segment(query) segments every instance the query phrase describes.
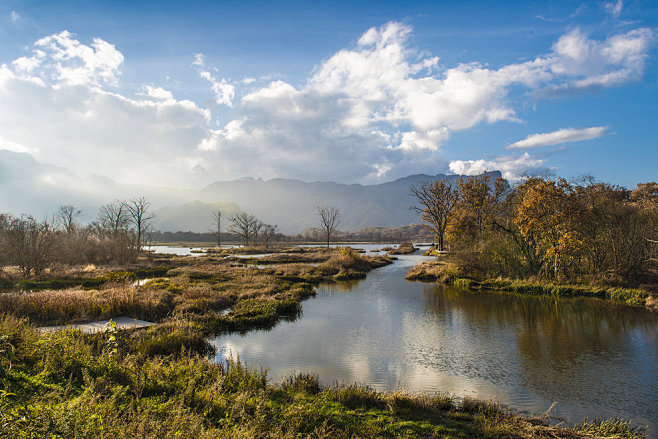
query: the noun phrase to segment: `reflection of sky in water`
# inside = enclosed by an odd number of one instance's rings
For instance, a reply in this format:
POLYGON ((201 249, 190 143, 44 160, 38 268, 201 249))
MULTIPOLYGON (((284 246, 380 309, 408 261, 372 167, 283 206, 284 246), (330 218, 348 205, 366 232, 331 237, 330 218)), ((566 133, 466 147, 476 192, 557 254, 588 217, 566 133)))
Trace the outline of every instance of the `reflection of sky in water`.
POLYGON ((146 247, 146 251, 153 251, 154 253, 167 254, 171 254, 181 256, 199 256, 206 253, 205 252, 204 248, 196 247, 193 248, 187 247, 167 246, 161 245, 152 246, 146 247))
POLYGON ((546 297, 526 297, 490 292, 466 292, 447 287, 404 281, 404 272, 424 258, 417 256, 401 256, 395 264, 371 272, 366 280, 351 284, 351 290, 342 286, 320 287, 317 297, 304 301, 302 317, 292 322, 282 322, 272 330, 220 337, 215 340, 219 358, 231 352, 252 364, 270 368, 270 378, 277 381, 295 372, 316 372, 325 383, 364 383, 381 390, 404 388, 416 392, 447 392, 462 396, 470 395, 485 399, 494 398, 517 409, 537 413, 547 410, 553 402, 558 401, 552 413, 579 421, 585 416, 624 416, 642 424, 658 425, 658 316, 642 311, 627 309, 593 300, 556 300, 546 297))
MULTIPOLYGON (((198 256, 206 254, 205 248, 199 247, 194 247, 159 245, 147 246, 146 251, 152 251, 155 253, 168 254, 172 254, 180 256, 198 256)), ((379 254, 383 255, 387 252, 381 252, 381 248, 390 247, 397 248, 398 244, 330 244, 331 248, 348 246, 355 249, 364 250, 366 254, 370 254, 375 255, 379 254)), ((272 255, 272 253, 262 253, 260 254, 234 254, 233 256, 240 258, 260 258, 272 255)), ((240 245, 222 245, 222 249, 236 248, 243 247, 240 245)), ((313 244, 309 245, 303 245, 303 247, 323 247, 326 245, 320 244, 313 244)), ((419 253, 427 250, 428 246, 420 246, 416 243, 416 247, 420 249, 419 253)))

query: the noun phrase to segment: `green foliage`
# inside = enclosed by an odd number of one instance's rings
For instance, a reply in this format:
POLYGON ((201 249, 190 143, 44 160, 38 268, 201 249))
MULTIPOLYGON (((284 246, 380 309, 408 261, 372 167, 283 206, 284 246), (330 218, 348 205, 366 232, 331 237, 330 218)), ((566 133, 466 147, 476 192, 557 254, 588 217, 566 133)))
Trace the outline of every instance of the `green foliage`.
POLYGON ((285 390, 291 390, 295 392, 302 392, 311 395, 316 395, 322 390, 322 386, 320 384, 319 378, 316 374, 299 372, 301 373, 291 376, 284 379, 281 384, 281 388, 285 390))
POLYGON ((472 279, 462 278, 455 278, 452 282, 453 285, 459 288, 469 288, 469 287, 473 286, 474 282, 472 279))

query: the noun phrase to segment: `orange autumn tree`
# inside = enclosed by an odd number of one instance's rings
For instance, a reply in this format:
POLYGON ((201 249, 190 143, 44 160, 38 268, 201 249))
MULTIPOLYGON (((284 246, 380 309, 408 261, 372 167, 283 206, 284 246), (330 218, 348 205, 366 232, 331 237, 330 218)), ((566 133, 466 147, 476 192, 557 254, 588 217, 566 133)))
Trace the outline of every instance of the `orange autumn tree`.
POLYGON ((572 186, 565 180, 561 178, 556 181, 550 180, 536 180, 526 191, 520 204, 518 205, 514 221, 524 239, 534 244, 544 272, 557 279, 561 271, 567 272, 575 263, 583 247, 583 242, 572 224, 576 217, 577 207, 574 201, 572 186))
POLYGON ((458 242, 463 246, 485 241, 485 235, 489 234, 498 217, 500 216, 501 202, 508 193, 509 185, 506 180, 497 177, 492 184, 491 175, 484 172, 481 174, 458 180, 458 187, 459 197, 455 207, 455 211, 448 227, 448 233, 451 239, 458 242))

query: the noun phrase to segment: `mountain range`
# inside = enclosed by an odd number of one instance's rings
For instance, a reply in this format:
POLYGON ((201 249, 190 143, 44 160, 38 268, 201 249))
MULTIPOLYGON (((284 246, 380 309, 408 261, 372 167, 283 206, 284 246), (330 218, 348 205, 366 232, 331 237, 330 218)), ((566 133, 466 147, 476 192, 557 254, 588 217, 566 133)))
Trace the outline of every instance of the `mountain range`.
MULTIPOLYGON (((79 220, 86 222, 94 220, 99 207, 111 201, 140 196, 147 197, 156 216, 154 226, 155 230, 206 232, 211 228, 213 209, 221 208, 229 215, 242 210, 254 215, 266 223, 278 225, 278 230, 285 233, 296 233, 318 225, 317 207, 325 205, 338 208, 341 214, 339 230, 350 231, 375 226, 396 227, 420 222, 419 214, 409 208, 416 203, 409 187, 428 181, 443 179, 454 182, 460 175, 412 175, 389 182, 371 185, 313 182, 278 178, 267 180, 248 178, 231 181, 218 181, 202 189, 180 189, 154 186, 122 184, 105 177, 95 175, 80 177, 65 169, 37 162, 31 155, 2 150, 0 154, 0 211, 18 215, 24 213, 40 218, 54 214, 60 205, 72 204, 84 211, 79 220)), ((495 177, 500 177, 500 171, 490 173, 495 177)))

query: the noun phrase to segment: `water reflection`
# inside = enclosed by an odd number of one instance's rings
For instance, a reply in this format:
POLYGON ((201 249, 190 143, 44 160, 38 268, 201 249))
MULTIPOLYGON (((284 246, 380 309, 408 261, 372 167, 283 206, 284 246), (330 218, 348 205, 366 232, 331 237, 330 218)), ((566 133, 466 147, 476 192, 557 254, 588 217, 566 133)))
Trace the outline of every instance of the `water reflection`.
MULTIPOLYGON (((497 381, 504 381, 506 374, 514 375, 517 368, 519 383, 546 402, 557 401, 556 414, 564 416, 585 411, 605 416, 614 416, 632 408, 635 421, 655 423, 658 404, 658 357, 658 341, 655 316, 643 311, 632 310, 601 301, 588 299, 557 300, 549 297, 523 297, 512 294, 462 291, 442 286, 424 285, 422 294, 427 309, 440 322, 437 326, 450 326, 453 333, 475 334, 476 340, 468 340, 468 344, 479 343, 479 356, 471 357, 477 364, 475 376, 485 375, 497 381), (460 328, 447 323, 455 320, 455 313, 465 318, 460 328), (481 356, 504 360, 495 366, 482 360, 481 356), (495 367, 506 370, 495 371, 495 367)), ((463 370, 469 370, 468 365, 462 365, 463 370)))
POLYGON ((656 315, 589 299, 557 301, 547 297, 526 297, 503 293, 461 291, 450 287, 404 281, 404 273, 423 258, 416 256, 403 256, 395 264, 372 271, 365 280, 319 288, 318 296, 303 303, 303 316, 294 322, 283 322, 270 331, 258 331, 215 339, 219 358, 231 352, 252 363, 269 367, 271 376, 277 380, 298 371, 314 371, 326 382, 366 383, 381 390, 404 388, 414 391, 446 391, 457 394, 497 399, 518 409, 536 413, 546 411, 555 400, 558 404, 552 413, 579 421, 585 416, 625 416, 641 424, 658 425, 658 319, 656 315))

